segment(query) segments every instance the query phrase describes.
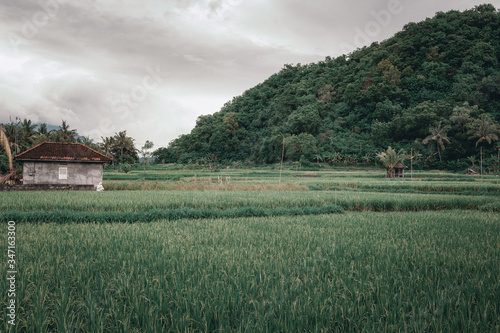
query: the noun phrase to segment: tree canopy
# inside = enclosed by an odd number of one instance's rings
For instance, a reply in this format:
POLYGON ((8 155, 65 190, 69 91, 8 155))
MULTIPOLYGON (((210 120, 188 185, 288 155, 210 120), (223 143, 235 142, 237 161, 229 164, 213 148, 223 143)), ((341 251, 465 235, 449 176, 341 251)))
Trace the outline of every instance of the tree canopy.
POLYGON ((335 156, 359 161, 391 146, 408 150, 413 147, 432 156, 437 147, 442 163, 436 156, 431 162, 443 165, 448 162, 464 160, 475 153, 474 144, 468 140, 467 133, 472 125, 486 113, 494 124, 500 120, 500 13, 491 5, 482 5, 466 11, 439 12, 431 19, 416 23, 409 23, 391 38, 336 58, 327 57, 324 61, 312 64, 285 65, 279 72, 225 104, 219 112, 199 117, 193 131, 172 141, 168 148, 156 153, 168 162, 196 162, 213 155, 219 161, 245 160, 258 163, 276 163, 281 159, 281 142, 286 138, 286 159, 298 160, 302 155, 309 159, 334 160, 335 156), (427 146, 422 142, 427 138, 435 144, 427 146), (428 137, 430 133, 437 136, 435 140, 428 137))

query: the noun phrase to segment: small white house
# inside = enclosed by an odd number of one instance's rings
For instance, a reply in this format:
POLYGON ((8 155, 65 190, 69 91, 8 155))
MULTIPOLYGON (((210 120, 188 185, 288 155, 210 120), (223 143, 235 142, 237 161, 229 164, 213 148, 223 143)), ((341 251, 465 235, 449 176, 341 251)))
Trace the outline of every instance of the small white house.
POLYGON ((96 188, 103 180, 103 171, 104 165, 112 162, 112 159, 80 143, 66 143, 44 142, 26 151, 15 156, 15 160, 23 164, 23 184, 74 185, 94 185, 96 188))

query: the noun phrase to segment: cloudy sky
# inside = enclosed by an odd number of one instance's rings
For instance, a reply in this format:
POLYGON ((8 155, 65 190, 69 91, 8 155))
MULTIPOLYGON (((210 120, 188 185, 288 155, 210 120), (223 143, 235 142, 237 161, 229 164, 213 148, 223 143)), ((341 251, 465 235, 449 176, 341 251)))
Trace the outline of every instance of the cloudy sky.
POLYGON ((284 64, 310 63, 347 53, 358 47, 389 38, 407 23, 420 21, 440 11, 469 9, 486 1, 500 8, 500 0, 479 1, 461 0, 219 0, 1 0, 0 8, 0 122, 9 122, 17 117, 57 125, 64 119, 82 135, 88 135, 97 140, 123 130, 135 139, 138 146, 151 139, 157 146, 164 146, 181 134, 190 132, 198 116, 219 111, 222 105, 280 70, 284 64))

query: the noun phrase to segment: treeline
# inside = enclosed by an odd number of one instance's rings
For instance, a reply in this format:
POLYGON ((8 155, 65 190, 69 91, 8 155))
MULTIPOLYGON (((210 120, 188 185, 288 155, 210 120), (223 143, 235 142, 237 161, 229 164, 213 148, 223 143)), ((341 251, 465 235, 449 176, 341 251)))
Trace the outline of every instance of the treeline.
POLYGON ((420 163, 433 168, 463 169, 471 166, 471 161, 479 157, 479 147, 483 145, 485 158, 493 161, 499 147, 493 143, 497 138, 500 115, 500 14, 493 5, 480 5, 471 10, 440 12, 433 18, 417 23, 409 23, 399 33, 387 40, 336 58, 328 57, 319 63, 306 65, 285 65, 280 72, 225 104, 218 113, 199 117, 195 127, 191 132, 172 141, 169 147, 156 150, 155 155, 159 161, 186 163, 209 163, 213 161, 249 161, 253 163, 275 163, 281 160, 284 145, 284 159, 349 164, 374 162, 376 153, 390 146, 420 155, 420 163))
MULTIPOLYGON (((114 165, 126 170, 139 161, 138 150, 135 146, 134 139, 127 135, 126 131, 121 131, 110 137, 103 137, 101 143, 94 142, 91 138, 79 135, 76 129, 71 129, 69 124, 63 120, 61 125, 51 130, 46 123, 35 124, 29 119, 24 119, 13 122, 0 124, 9 141, 11 151, 13 155, 23 152, 43 142, 58 142, 81 143, 112 158, 114 165)), ((2 146, 0 150, 2 153, 0 156, 0 174, 6 173, 9 169, 8 159, 2 146)))

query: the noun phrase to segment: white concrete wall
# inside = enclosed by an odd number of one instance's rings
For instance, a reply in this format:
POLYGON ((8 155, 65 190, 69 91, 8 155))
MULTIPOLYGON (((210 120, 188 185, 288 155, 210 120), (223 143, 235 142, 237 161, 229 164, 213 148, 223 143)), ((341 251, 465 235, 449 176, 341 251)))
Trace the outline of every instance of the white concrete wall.
POLYGON ((98 163, 70 163, 48 162, 23 162, 23 184, 60 184, 83 185, 92 185, 96 186, 102 181, 103 175, 103 165, 98 163), (67 167, 67 179, 59 179, 59 167, 67 167))

